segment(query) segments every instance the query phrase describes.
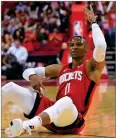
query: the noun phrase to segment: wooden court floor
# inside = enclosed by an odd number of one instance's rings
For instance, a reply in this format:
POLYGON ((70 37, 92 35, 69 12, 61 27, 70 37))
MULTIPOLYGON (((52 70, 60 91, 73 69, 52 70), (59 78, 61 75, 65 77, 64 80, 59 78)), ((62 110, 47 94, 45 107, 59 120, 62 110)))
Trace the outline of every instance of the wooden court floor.
MULTIPOLYGON (((110 85, 106 83, 101 83, 97 88, 94 94, 94 96, 89 110, 85 118, 86 122, 85 128, 83 130, 79 135, 60 135, 54 134, 45 129, 41 127, 34 130, 33 131, 31 136, 30 136, 26 133, 20 136, 20 138, 59 138, 57 137, 64 138, 106 138, 114 138, 116 137, 115 133, 116 121, 115 123, 116 118, 115 111, 115 103, 116 86, 114 85, 110 85)), ((2 110, 2 138, 6 137, 4 132, 5 128, 7 128, 10 121, 15 118, 20 118, 25 119, 22 114, 22 111, 15 105, 11 103, 8 103, 2 110)), ((57 89, 56 87, 48 87, 46 88, 48 92, 45 95, 50 98, 54 100, 57 92, 56 93, 57 89)))

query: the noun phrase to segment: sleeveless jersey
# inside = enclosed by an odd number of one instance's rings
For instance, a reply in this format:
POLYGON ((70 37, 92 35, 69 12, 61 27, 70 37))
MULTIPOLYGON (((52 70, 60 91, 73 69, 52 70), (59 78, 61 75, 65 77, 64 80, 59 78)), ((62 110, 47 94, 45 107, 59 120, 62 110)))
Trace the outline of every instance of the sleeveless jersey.
POLYGON ((79 112, 83 115, 87 112, 89 105, 91 100, 90 100, 92 96, 93 90, 95 87, 95 82, 93 81, 87 76, 85 68, 86 64, 85 62, 84 64, 83 64, 72 69, 70 66, 72 64, 65 65, 61 71, 60 71, 58 79, 59 86, 58 91, 57 98, 56 98, 57 100, 65 96, 69 96, 72 100, 76 107, 78 111, 79 112))

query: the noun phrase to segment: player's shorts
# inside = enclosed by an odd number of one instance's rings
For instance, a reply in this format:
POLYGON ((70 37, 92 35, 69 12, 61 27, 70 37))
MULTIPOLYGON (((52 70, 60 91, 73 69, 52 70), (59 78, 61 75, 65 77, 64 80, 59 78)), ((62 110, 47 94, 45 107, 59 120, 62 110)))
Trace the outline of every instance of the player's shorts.
MULTIPOLYGON (((44 127, 53 132, 59 134, 78 134, 83 128, 85 124, 85 122, 80 112, 79 114, 78 112, 78 116, 74 123, 68 126, 62 127, 57 127, 54 123, 50 123, 50 124, 44 126, 44 127)), ((41 99, 38 93, 35 101, 34 106, 30 114, 28 115, 24 114, 25 117, 29 119, 30 119, 39 114, 43 111, 49 107, 52 107, 50 106, 54 105, 55 102, 54 102, 43 96, 42 95, 41 99)))

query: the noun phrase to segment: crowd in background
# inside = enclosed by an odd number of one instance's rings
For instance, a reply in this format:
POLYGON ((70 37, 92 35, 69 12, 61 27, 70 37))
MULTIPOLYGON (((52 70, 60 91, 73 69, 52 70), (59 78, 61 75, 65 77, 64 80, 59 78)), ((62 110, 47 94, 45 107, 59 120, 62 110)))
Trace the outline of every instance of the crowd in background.
MULTIPOLYGON (((41 47, 43 47, 47 45, 47 44, 58 45, 61 50, 60 55, 60 59, 62 58, 61 56, 63 52, 64 51, 64 47, 62 51, 61 45, 65 44, 63 43, 68 41, 69 35, 69 21, 71 13, 71 8, 72 2, 19 2, 12 1, 14 2, 8 2, 2 1, 1 4, 2 8, 2 12, 1 17, 2 15, 1 28, 1 32, 2 64, 2 75, 6 75, 8 79, 16 79, 14 78, 21 79, 22 77, 22 72, 25 68, 25 64, 29 54, 36 50, 41 50, 41 47), (11 76, 12 72, 14 72, 14 76, 11 76), (19 76, 16 75, 19 74, 19 76)), ((98 16, 97 21, 104 33, 105 37, 107 43, 109 48, 111 48, 115 46, 115 37, 116 19, 115 6, 116 6, 114 2, 106 2, 104 1, 100 2, 86 2, 86 5, 88 8, 91 3, 95 12, 98 16)), ((90 24, 88 23, 87 27, 88 31, 88 35, 90 34, 91 30, 90 24)), ((81 4, 81 2, 76 2, 76 4, 81 4)), ((66 42, 65 45, 66 45, 68 44, 66 42)), ((67 49, 67 46, 66 47, 65 49, 67 49)))
MULTIPOLYGON (((69 19, 69 15, 71 10, 71 3, 69 2, 2 2, 2 33, 3 41, 8 41, 4 39, 10 39, 9 42, 11 39, 11 42, 17 38, 19 38, 23 44, 24 46, 28 42, 38 41, 41 44, 46 44, 53 39, 54 39, 54 37, 60 41, 61 38, 56 36, 55 34, 58 33, 64 33, 66 34, 68 30, 69 19), (9 9, 9 4, 11 5, 9 9), (11 7, 12 5, 12 9, 11 7), (7 33, 7 37, 6 35, 7 33)), ((26 47, 29 53, 32 49, 28 49, 28 47, 26 47)))

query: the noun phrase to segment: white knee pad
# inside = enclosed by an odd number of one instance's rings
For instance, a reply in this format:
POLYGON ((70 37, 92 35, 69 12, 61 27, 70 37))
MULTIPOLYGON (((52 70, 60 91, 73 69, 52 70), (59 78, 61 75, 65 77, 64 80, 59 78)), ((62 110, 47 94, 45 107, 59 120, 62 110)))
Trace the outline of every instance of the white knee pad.
POLYGON ((59 100, 51 107, 45 110, 44 112, 48 113, 49 117, 50 115, 51 122, 54 122, 55 125, 63 127, 64 126, 66 126, 72 124, 76 119, 78 115, 78 112, 70 97, 66 96, 67 97, 64 97, 59 100))

